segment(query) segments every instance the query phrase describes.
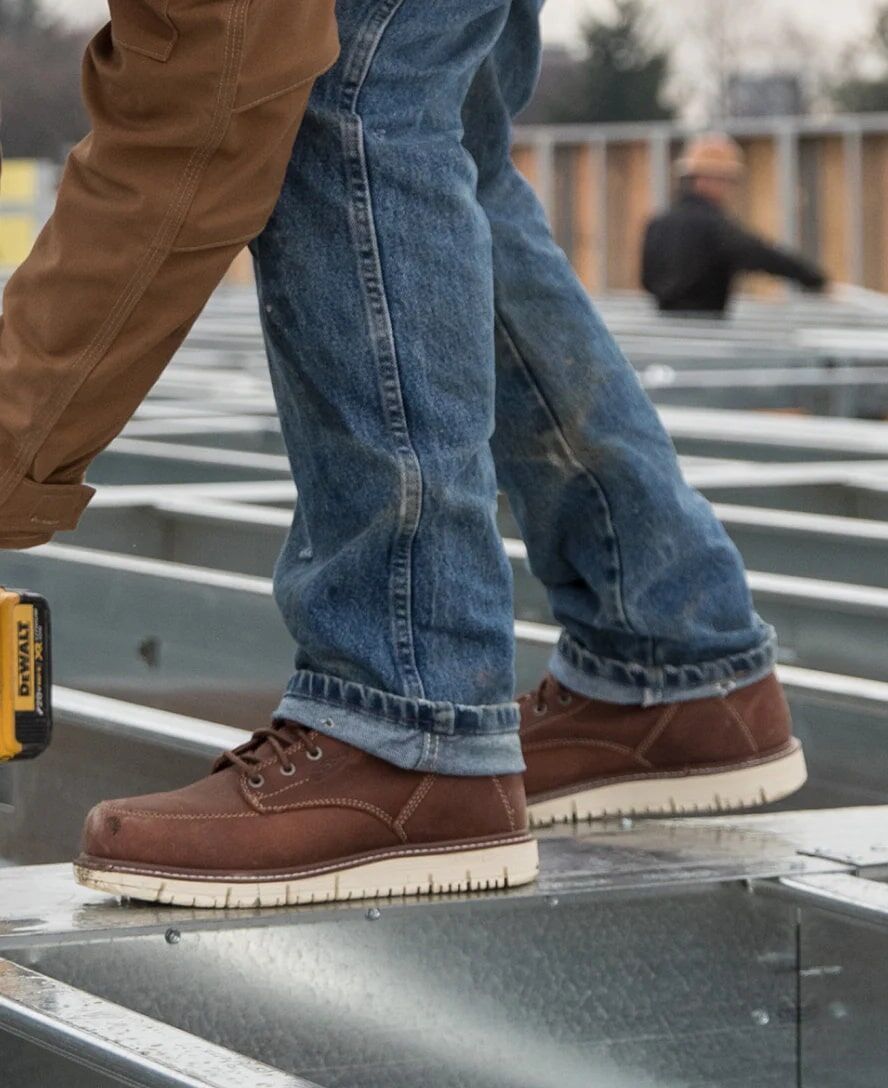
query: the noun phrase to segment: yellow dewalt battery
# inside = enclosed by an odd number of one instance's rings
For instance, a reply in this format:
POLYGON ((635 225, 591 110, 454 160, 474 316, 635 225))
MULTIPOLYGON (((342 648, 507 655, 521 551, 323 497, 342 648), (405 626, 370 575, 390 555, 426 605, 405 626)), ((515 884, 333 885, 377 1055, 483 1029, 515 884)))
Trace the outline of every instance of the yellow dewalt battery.
POLYGON ((52 729, 51 696, 50 624, 49 608, 45 599, 37 594, 0 587, 0 762, 31 758, 40 754, 49 745, 52 729))

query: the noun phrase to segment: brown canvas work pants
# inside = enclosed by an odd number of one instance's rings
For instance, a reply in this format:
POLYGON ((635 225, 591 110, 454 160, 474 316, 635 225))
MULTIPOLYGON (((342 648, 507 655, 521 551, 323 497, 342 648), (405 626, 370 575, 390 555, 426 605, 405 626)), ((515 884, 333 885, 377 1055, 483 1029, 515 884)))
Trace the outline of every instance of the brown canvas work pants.
POLYGON ((0 548, 26 548, 49 541, 56 531, 73 528, 94 491, 82 482, 89 462, 118 434, 158 378, 239 250, 262 231, 275 205, 314 79, 333 64, 339 51, 333 0, 110 0, 111 22, 92 40, 85 59, 83 87, 94 130, 71 154, 63 175, 55 211, 28 258, 7 284, 0 323, 0 548))

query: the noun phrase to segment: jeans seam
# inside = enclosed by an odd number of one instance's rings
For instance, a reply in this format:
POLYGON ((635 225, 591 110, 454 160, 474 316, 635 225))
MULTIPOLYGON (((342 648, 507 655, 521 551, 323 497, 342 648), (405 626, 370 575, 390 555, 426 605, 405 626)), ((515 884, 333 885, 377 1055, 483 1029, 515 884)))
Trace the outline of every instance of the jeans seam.
MULTIPOLYGON (((640 638, 646 637, 634 627, 628 617, 623 596, 624 575, 619 543, 613 522, 611 507, 604 489, 597 476, 584 465, 571 446, 556 414, 534 377, 532 369, 522 355, 498 306, 495 311, 495 319, 512 354, 521 367, 535 397, 553 424, 553 430, 572 465, 591 482, 599 499, 603 511, 605 526, 605 539, 615 575, 613 599, 619 620, 626 629, 640 638)), ((646 639, 651 657, 651 639, 646 639)))
POLYGON ((421 750, 415 765, 415 769, 420 770, 428 770, 428 755, 431 743, 432 734, 426 732, 423 738, 421 750))
POLYGON ((773 650, 776 640, 776 631, 766 624, 761 630, 765 639, 752 648, 728 652, 701 662, 686 662, 679 665, 670 664, 650 665, 637 661, 630 661, 609 656, 589 649, 567 631, 563 631, 555 648, 555 653, 569 659, 571 655, 579 660, 570 663, 576 664, 584 658, 589 659, 609 667, 614 666, 647 675, 666 676, 694 669, 701 670, 724 667, 736 668, 736 663, 745 658, 753 659, 759 656, 766 657, 773 654, 773 650))
MULTIPOLYGON (((723 692, 733 689, 739 679, 744 679, 765 669, 773 669, 775 637, 771 628, 766 641, 751 649, 731 653, 702 662, 654 666, 614 659, 589 651, 564 631, 550 661, 550 668, 558 677, 562 663, 579 675, 643 693, 641 705, 648 706, 663 701, 663 697, 673 690, 690 691, 714 686, 723 692)), ((608 695, 590 695, 590 697, 608 699, 608 695)))
MULTIPOLYGON (((314 703, 327 708, 331 707, 373 717, 414 732, 429 736, 441 735, 437 730, 425 729, 422 725, 383 713, 365 705, 351 706, 333 696, 321 697, 300 691, 289 689, 284 693, 284 697, 314 703)), ((508 735, 515 732, 516 725, 493 729, 487 729, 470 732, 450 733, 442 734, 446 736, 463 736, 482 737, 508 735)))
POLYGON ((394 441, 400 481, 400 503, 393 545, 389 584, 393 646, 405 693, 414 699, 426 697, 417 662, 413 625, 413 550, 422 515, 423 487, 421 463, 412 442, 404 402, 399 359, 378 244, 362 120, 358 112, 358 100, 387 28, 405 0, 388 0, 376 9, 363 34, 344 76, 341 103, 343 113, 341 128, 344 159, 348 168, 349 218, 357 255, 366 314, 377 367, 380 395, 388 432, 394 441))

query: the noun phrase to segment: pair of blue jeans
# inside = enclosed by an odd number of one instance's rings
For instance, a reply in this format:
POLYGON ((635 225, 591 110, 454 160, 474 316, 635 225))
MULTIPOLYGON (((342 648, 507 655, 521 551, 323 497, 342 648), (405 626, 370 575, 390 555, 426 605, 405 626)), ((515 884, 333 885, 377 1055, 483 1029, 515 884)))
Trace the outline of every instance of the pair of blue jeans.
POLYGON ((672 444, 638 382, 554 241, 536 197, 510 162, 510 120, 532 94, 540 60, 539 0, 339 0, 342 58, 316 85, 278 207, 254 250, 271 374, 299 498, 293 524, 275 571, 276 599, 296 644, 295 672, 277 713, 349 742, 399 766, 456 775, 512 773, 523 770, 514 688, 514 638, 511 572, 496 526, 497 485, 507 492, 528 549, 531 570, 544 582, 563 632, 550 667, 562 683, 586 696, 633 705, 701 698, 758 680, 774 667, 774 633, 754 614, 740 558, 708 505, 682 478, 672 444))

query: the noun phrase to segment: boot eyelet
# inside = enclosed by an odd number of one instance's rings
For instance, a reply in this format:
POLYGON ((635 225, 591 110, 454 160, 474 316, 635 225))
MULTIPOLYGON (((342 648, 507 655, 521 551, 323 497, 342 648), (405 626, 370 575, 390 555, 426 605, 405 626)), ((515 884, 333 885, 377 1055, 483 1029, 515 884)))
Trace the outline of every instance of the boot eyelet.
POLYGON ((257 774, 248 779, 248 784, 252 789, 256 790, 260 789, 264 786, 265 782, 264 778, 261 774, 257 774))
POLYGON ((545 704, 541 704, 534 707, 534 714, 540 718, 548 713, 548 706, 545 704))
POLYGON ((559 704, 562 706, 566 706, 570 705, 573 701, 572 695, 564 693, 559 696, 559 704))
POLYGON ((323 755, 323 751, 318 745, 313 749, 307 750, 306 757, 311 761, 317 761, 321 759, 323 755))
POLYGON ((296 772, 297 768, 296 768, 295 764, 291 763, 285 766, 281 766, 280 770, 280 774, 286 777, 293 776, 296 772))

